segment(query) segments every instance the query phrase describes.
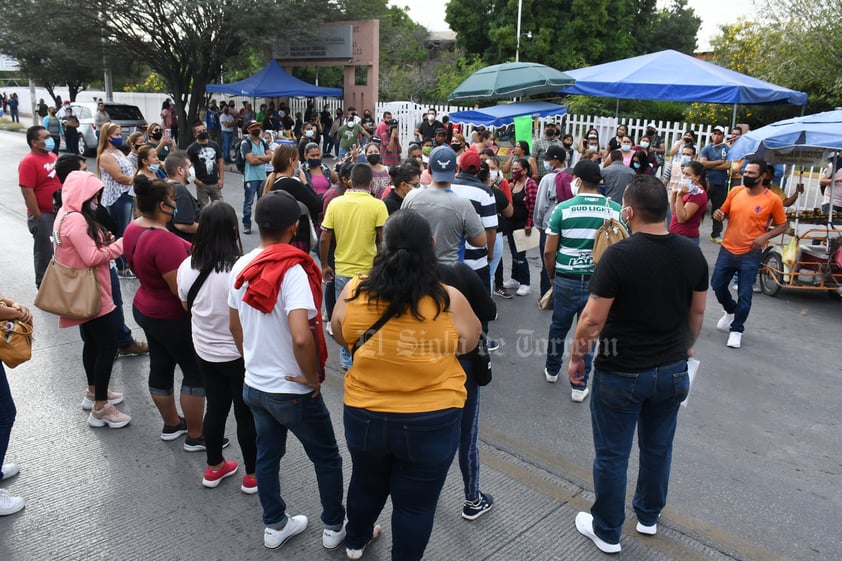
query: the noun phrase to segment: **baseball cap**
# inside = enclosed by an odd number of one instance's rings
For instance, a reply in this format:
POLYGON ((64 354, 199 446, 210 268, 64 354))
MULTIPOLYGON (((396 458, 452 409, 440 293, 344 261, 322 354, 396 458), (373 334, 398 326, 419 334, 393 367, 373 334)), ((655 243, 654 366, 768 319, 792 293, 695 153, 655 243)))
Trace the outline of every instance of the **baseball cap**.
POLYGON ((573 175, 580 178, 587 183, 597 185, 602 181, 602 177, 599 166, 597 163, 590 160, 580 160, 573 169, 573 175))
POLYGON ((452 183, 454 179, 457 162, 457 158, 455 153, 451 147, 446 145, 441 145, 432 150, 429 157, 429 167, 433 181, 441 183, 452 183))
POLYGON ((437 135, 442 134, 446 134, 446 130, 444 128, 440 127, 435 129, 434 134, 437 135))
POLYGON ((253 128, 254 126, 258 126, 261 124, 257 121, 252 119, 252 120, 249 121, 246 128, 249 129, 253 128))
POLYGON ((723 134, 725 133, 725 129, 721 126, 718 126, 718 125, 713 128, 713 132, 719 132, 723 134))
POLYGON ((258 199, 255 209, 255 222, 259 229, 272 229, 279 230, 290 226, 298 220, 302 213, 299 203, 293 196, 284 191, 271 191, 258 199))
POLYGON ((652 122, 646 125, 646 128, 651 128, 657 130, 657 126, 656 123, 652 122))
POLYGON ((475 173, 479 171, 481 167, 481 161, 478 152, 471 150, 467 150, 459 159, 459 166, 460 170, 471 173, 475 173))
POLYGON ((545 150, 544 160, 547 161, 555 159, 558 160, 563 161, 567 158, 565 152, 561 146, 555 145, 551 145, 545 150))

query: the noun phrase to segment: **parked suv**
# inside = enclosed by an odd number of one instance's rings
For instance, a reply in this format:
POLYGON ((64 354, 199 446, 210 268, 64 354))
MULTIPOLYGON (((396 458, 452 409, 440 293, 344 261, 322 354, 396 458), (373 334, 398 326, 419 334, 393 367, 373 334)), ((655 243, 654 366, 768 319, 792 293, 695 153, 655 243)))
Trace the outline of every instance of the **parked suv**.
MULTIPOLYGON (((79 135, 79 154, 85 156, 95 153, 98 141, 94 116, 97 109, 97 103, 71 103, 74 115, 80 120, 79 135)), ((144 118, 141 111, 137 106, 117 103, 105 103, 105 109, 113 122, 121 125, 121 133, 124 140, 133 132, 138 130, 145 131, 147 127, 147 122, 144 118)))

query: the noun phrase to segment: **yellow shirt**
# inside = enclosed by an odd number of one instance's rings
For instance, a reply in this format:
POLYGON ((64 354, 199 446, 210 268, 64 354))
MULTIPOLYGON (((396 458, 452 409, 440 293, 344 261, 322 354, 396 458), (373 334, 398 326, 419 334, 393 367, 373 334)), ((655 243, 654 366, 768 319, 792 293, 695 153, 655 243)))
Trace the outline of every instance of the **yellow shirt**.
MULTIPOLYGON (((466 375, 456 357, 459 336, 449 312, 442 312, 434 319, 436 309, 432 298, 428 297, 419 302, 419 310, 425 321, 418 321, 408 310, 398 317, 394 317, 382 327, 355 353, 353 367, 346 373, 344 401, 346 405, 378 412, 399 413, 414 413, 434 411, 450 408, 462 408, 466 399, 465 381, 466 375)), ((387 304, 377 305, 369 303, 364 293, 358 298, 347 302, 346 314, 342 326, 342 334, 351 350, 358 338, 380 318, 387 304)), ((352 293, 361 280, 355 278, 350 281, 352 293)))
POLYGON ((376 240, 376 228, 383 226, 389 214, 385 203, 366 192, 349 190, 329 202, 321 227, 333 231, 336 240, 335 261, 335 275, 347 277, 368 273, 372 266, 377 251, 376 240))

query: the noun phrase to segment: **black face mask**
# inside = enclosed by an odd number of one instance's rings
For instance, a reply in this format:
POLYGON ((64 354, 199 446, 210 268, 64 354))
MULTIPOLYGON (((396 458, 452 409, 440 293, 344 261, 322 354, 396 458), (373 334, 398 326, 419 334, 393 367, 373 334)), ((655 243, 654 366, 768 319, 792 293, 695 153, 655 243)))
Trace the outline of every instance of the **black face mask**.
POLYGON ((249 131, 251 135, 256 137, 260 136, 260 130, 261 129, 257 128, 250 131, 249 131))
POLYGON ((764 178, 762 181, 762 185, 767 186, 771 185, 772 181, 772 180, 768 178, 764 178))
POLYGON ((209 138, 209 134, 205 131, 198 134, 197 137, 198 140, 206 140, 209 138))
POLYGON ((154 131, 156 132, 150 134, 150 138, 154 140, 160 140, 162 137, 162 131, 154 131))
POLYGON ((381 158, 380 154, 370 154, 365 157, 370 165, 376 165, 380 163, 381 159, 381 158))
POLYGON ((758 182, 758 178, 750 177, 744 175, 743 178, 743 185, 748 188, 751 188, 757 185, 758 182))

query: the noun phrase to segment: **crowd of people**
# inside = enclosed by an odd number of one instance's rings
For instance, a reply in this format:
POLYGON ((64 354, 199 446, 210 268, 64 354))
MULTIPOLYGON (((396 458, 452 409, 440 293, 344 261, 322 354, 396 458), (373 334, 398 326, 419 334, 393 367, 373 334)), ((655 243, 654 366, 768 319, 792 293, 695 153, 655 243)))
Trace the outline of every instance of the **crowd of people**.
MULTIPOLYGON (((303 118, 269 102, 255 113, 246 101, 242 110, 212 101, 205 120, 191 125, 193 143, 177 150, 175 124, 165 119, 123 139, 120 127, 107 121, 100 129, 95 175, 77 154, 54 156, 49 126, 31 126, 26 137, 30 152, 19 165, 19 176, 33 239, 36 287, 52 257, 72 267, 94 267, 101 283, 100 314, 85 321, 60 319, 60 327, 80 326, 87 387, 83 403, 92 427, 124 428, 132 419, 116 407, 125 397, 108 389, 113 361, 120 354, 149 354, 149 391, 162 420, 161 440, 174 441, 185 435, 183 450, 207 453, 201 484, 212 489, 240 471, 238 462, 225 458, 225 423, 233 404, 244 469, 240 490, 258 496, 263 509, 264 546, 275 549, 307 528, 307 516, 291 515, 281 493, 279 470, 289 431, 300 440, 315 470, 322 510, 322 545, 330 550, 345 544, 347 557, 357 560, 382 531, 375 523, 388 497, 392 497, 392 559, 421 559, 432 531, 435 511, 448 468, 457 454, 464 485, 463 519, 475 520, 493 509, 494 497, 480 488, 477 428, 489 354, 500 345, 487 335, 497 312, 494 299, 531 295, 533 273, 518 239, 534 239, 541 255, 540 294, 553 296, 543 377, 552 384, 560 377, 568 332, 578 319, 567 372, 572 401, 581 403, 593 392, 596 504, 576 518, 576 527, 604 552, 617 552, 624 515, 626 468, 634 429, 639 419, 641 466, 634 505, 641 534, 654 534, 665 500, 678 406, 688 392, 687 363, 700 328, 708 282, 707 264, 699 248, 701 219, 711 201, 713 224, 729 223, 723 237, 715 225, 711 239, 722 244, 710 283, 725 312, 717 327, 729 332, 728 347, 740 348, 762 247, 786 226, 781 197, 770 189, 775 171, 761 161, 729 162, 723 129, 715 126, 712 144, 698 151, 691 130, 668 152, 652 123, 635 143, 622 125, 604 147, 594 128, 579 141, 551 123, 534 142, 518 141, 510 151, 499 150, 490 131, 478 128, 468 135, 431 109, 414 129, 415 140, 403 149, 397 138, 397 123, 387 111, 378 124, 369 111, 316 112, 311 102, 303 118), (345 504, 342 465, 331 415, 320 393, 327 361, 326 335, 341 345, 337 363, 344 376, 344 436, 353 463, 345 504), (593 258, 594 240, 606 219, 622 221, 635 235, 607 249, 598 267, 593 258), (140 281, 131 309, 148 342, 133 341, 123 315, 119 277, 140 281), (244 202, 240 215, 223 197, 229 162, 242 167, 244 202), (242 237, 255 228, 260 239, 257 248, 243 255, 242 237), (503 237, 508 239, 511 269, 503 273, 503 237), (273 133, 282 128, 294 130, 291 143, 273 133), (175 397, 175 365, 182 373, 178 401, 175 397), (739 290, 735 301, 728 288, 737 272, 739 290), (234 127, 240 127, 246 136, 234 146, 234 127), (333 167, 324 161, 332 151, 338 156, 333 167)), ((16 513, 24 501, 0 492, 0 514, 16 513)), ((0 315, 30 315, 13 301, 0 299, 0 315)), ((0 436, 0 461, 8 443, 10 424, 0 436)), ((19 471, 10 463, 1 478, 19 471)))

